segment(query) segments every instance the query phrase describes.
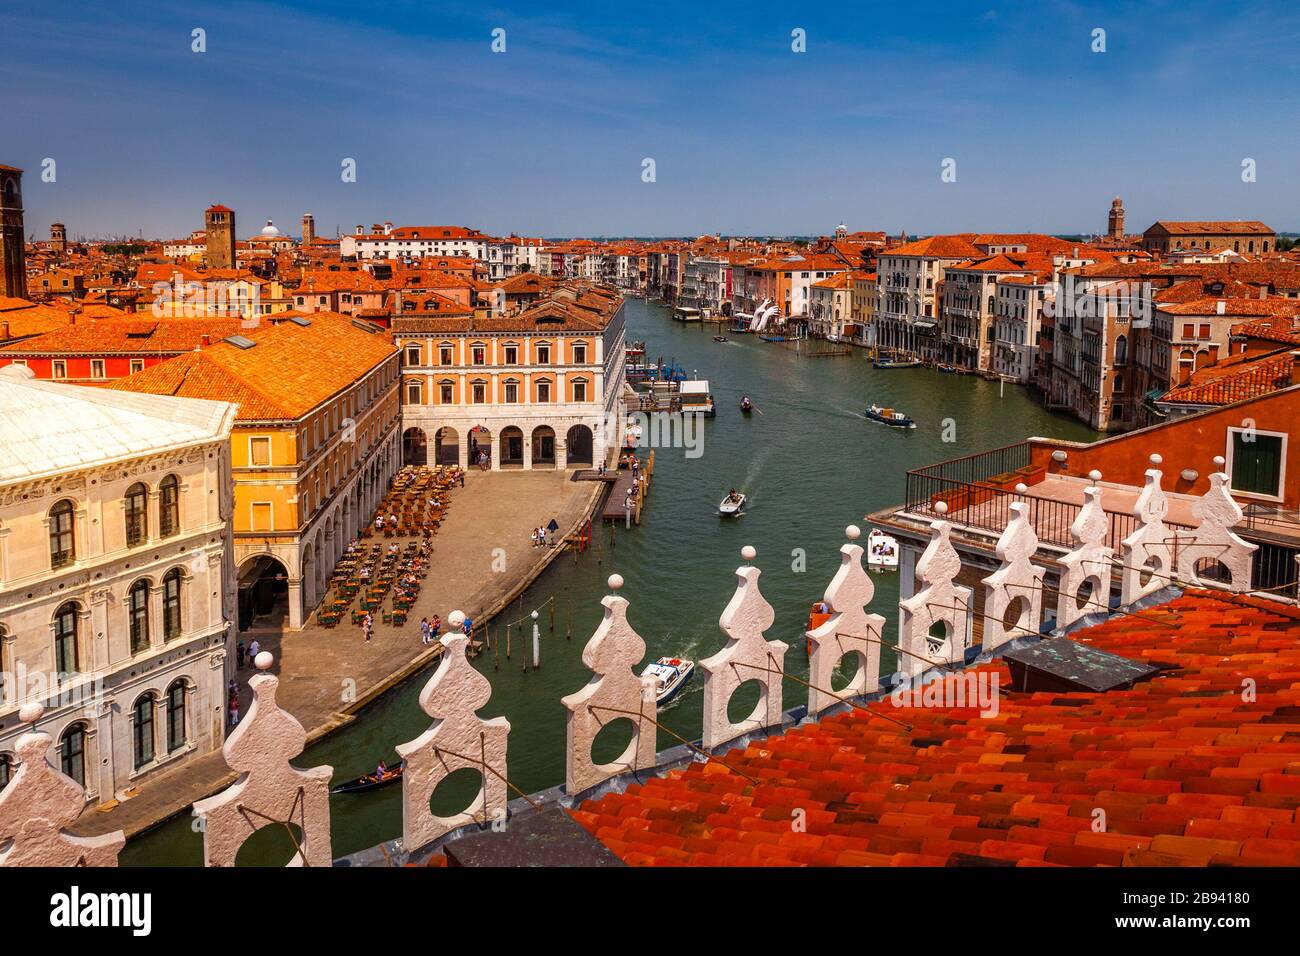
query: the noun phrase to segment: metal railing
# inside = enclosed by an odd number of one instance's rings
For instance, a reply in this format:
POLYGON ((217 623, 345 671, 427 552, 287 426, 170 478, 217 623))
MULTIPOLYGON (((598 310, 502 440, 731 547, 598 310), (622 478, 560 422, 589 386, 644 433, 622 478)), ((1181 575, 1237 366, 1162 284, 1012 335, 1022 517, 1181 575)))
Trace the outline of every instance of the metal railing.
MULTIPOLYGON (((961 482, 979 482, 996 475, 1012 472, 1030 465, 1030 442, 1024 441, 973 455, 941 462, 908 472, 909 478, 913 475, 951 480, 961 482)), ((913 501, 909 495, 908 502, 913 501)))

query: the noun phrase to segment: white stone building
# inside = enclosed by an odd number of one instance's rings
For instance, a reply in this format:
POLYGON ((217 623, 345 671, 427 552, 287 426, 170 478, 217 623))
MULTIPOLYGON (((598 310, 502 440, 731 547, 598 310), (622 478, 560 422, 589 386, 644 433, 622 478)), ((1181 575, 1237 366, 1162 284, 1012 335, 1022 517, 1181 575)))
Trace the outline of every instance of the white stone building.
POLYGON ((228 684, 235 668, 230 653, 235 584, 231 561, 232 486, 229 439, 237 408, 229 403, 137 394, 35 380, 25 368, 9 367, 0 372, 0 673, 0 785, 13 769, 14 740, 27 728, 16 719, 22 703, 39 701, 46 709, 38 727, 56 740, 55 765, 86 786, 88 802, 105 802, 158 770, 209 752, 223 744, 228 684))

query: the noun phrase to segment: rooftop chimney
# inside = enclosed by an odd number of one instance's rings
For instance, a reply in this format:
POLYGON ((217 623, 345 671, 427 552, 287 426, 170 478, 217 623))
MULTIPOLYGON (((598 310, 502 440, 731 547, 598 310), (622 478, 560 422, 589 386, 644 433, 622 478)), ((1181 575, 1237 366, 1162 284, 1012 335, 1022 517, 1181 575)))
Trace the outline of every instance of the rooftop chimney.
POLYGON ((211 336, 207 333, 203 333, 200 338, 201 346, 209 346, 211 343, 211 336))
POLYGON ((1221 299, 1216 302, 1216 314, 1220 315, 1224 315, 1226 311, 1226 302, 1221 299))

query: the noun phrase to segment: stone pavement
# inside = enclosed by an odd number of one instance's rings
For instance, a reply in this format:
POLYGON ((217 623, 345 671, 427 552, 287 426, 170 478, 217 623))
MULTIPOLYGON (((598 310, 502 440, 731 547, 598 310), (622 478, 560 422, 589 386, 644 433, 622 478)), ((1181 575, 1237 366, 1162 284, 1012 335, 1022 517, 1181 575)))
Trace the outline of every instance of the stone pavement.
MULTIPOLYGON (((470 471, 465 487, 454 490, 447 516, 432 542, 428 573, 405 626, 386 625, 376 612, 371 643, 364 642, 361 627, 350 624, 350 615, 333 630, 318 625, 314 611, 302 631, 293 632, 262 624, 241 636, 247 645, 253 636, 276 657, 273 672, 281 676, 277 701, 307 729, 309 744, 348 723, 363 705, 431 662, 442 646, 421 646, 419 620, 437 613, 445 620, 451 610, 461 609, 473 618, 476 631, 531 583, 562 549, 533 547, 530 530, 555 518, 560 527, 558 542, 592 514, 605 485, 597 481, 570 481, 570 471, 470 471), (504 550, 504 566, 495 550, 504 550)), ((137 795, 107 810, 87 809, 73 828, 77 834, 94 835, 121 828, 129 838, 185 810, 189 805, 235 781, 218 750, 148 779, 137 795)), ((252 698, 246 683, 253 671, 250 665, 239 671, 241 715, 245 715, 252 698)), ((405 539, 375 537, 364 543, 405 543, 405 539)))

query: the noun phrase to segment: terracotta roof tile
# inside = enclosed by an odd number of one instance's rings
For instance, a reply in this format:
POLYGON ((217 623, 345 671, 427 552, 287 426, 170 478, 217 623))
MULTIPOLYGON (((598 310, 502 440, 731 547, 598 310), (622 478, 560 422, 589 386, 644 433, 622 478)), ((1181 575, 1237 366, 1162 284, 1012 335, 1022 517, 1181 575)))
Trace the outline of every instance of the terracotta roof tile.
MULTIPOLYGON (((1297 865, 1300 853, 1300 609, 1260 599, 1194 590, 1160 608, 1177 628, 1136 617, 1117 618, 1075 635, 1083 642, 1121 655, 1175 664, 1179 669, 1127 690, 1104 693, 1004 694, 997 717, 983 721, 970 710, 896 708, 888 701, 801 727, 585 803, 574 811, 575 819, 630 865, 1210 865, 1297 865), (1239 691, 1243 671, 1258 681, 1255 701, 1242 701, 1239 691), (906 717, 912 731, 873 716, 874 712, 906 717), (795 808, 806 812, 804 831, 789 828, 795 808), (1105 829, 1094 830, 1095 810, 1105 810, 1105 829), (759 779, 755 785, 727 765, 759 779)), ((1008 675, 999 662, 980 667, 998 672, 1006 686, 1008 675)))

